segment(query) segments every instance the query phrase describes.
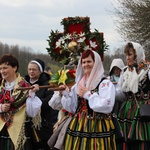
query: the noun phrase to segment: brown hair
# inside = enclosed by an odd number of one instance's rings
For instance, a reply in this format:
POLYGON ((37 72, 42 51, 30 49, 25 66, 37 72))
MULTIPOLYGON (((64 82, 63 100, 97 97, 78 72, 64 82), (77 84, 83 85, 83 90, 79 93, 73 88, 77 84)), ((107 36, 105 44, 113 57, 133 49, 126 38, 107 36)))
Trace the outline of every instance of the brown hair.
POLYGON ((130 52, 131 51, 133 51, 135 55, 135 60, 137 58, 136 51, 132 43, 130 42, 128 43, 127 43, 124 49, 124 53, 128 55, 130 52))
POLYGON ((90 54, 93 60, 94 62, 95 60, 94 53, 90 50, 86 50, 82 53, 81 58, 81 62, 82 64, 82 59, 87 58, 90 54))
POLYGON ((0 66, 1 64, 5 64, 9 65, 14 68, 14 67, 18 66, 17 67, 16 73, 18 71, 19 67, 19 63, 15 56, 11 54, 4 54, 0 59, 0 66))

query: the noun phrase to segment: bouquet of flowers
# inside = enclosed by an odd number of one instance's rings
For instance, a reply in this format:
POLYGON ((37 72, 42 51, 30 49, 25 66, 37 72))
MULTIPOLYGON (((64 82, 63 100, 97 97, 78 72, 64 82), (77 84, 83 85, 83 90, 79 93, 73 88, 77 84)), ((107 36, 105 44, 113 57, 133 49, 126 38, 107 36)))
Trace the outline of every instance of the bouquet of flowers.
POLYGON ((59 70, 57 70, 59 71, 55 73, 52 77, 50 81, 50 85, 55 85, 66 84, 69 85, 67 84, 71 85, 69 84, 74 84, 75 80, 75 71, 76 70, 70 69, 71 70, 63 68, 59 70))

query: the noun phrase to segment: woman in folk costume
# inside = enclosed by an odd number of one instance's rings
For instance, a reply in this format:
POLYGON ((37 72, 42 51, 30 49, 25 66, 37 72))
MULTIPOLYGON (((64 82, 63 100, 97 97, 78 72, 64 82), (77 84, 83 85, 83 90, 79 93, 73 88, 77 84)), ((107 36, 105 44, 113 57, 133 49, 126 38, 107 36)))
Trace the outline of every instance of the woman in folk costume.
MULTIPOLYGON (((100 56, 97 52, 90 50, 85 50, 82 54, 77 67, 76 74, 76 84, 69 90, 66 85, 59 86, 65 88, 65 90, 61 92, 62 96, 61 101, 62 107, 69 112, 74 114, 73 115, 72 119, 67 129, 67 130, 64 142, 64 149, 67 150, 115 150, 116 148, 114 130, 114 126, 111 119, 111 112, 113 108, 115 100, 115 88, 111 81, 103 77, 104 71, 100 56)), ((56 95, 54 94, 49 104, 54 106, 61 99, 56 95)))
POLYGON ((0 72, 2 76, 2 80, 0 82, 0 149, 3 150, 32 150, 32 141, 31 136, 33 136, 30 129, 31 127, 29 119, 27 122, 27 115, 34 118, 35 125, 39 125, 36 119, 39 119, 37 115, 39 111, 41 106, 41 102, 39 98, 35 96, 35 92, 39 89, 38 85, 34 85, 32 90, 29 91, 29 93, 26 89, 25 91, 17 90, 18 87, 29 87, 29 85, 20 74, 16 71, 18 71, 19 65, 18 61, 13 55, 9 54, 4 54, 0 59, 0 72), (28 126, 28 130, 26 130, 27 128, 28 126))
POLYGON ((123 134, 124 134, 125 141, 122 145, 121 144, 119 149, 122 150, 149 150, 150 148, 150 122, 144 122, 140 120, 139 119, 139 113, 138 104, 139 106, 142 104, 146 103, 150 103, 150 68, 148 64, 146 64, 144 51, 141 45, 137 43, 132 42, 128 42, 125 47, 124 52, 126 56, 127 65, 125 69, 123 71, 118 82, 118 84, 116 90, 116 98, 122 100, 123 102, 121 105, 117 118, 122 129, 123 134))

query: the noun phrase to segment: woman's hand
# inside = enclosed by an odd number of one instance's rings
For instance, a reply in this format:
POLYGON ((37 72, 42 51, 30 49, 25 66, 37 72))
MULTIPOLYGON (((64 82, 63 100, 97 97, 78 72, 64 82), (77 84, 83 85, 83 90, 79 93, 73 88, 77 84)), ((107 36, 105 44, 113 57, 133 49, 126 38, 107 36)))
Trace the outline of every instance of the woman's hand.
POLYGON ((59 88, 63 88, 65 90, 60 90, 59 92, 61 96, 63 91, 67 91, 68 93, 69 89, 67 85, 60 85, 59 88))
POLYGON ((10 103, 5 103, 1 105, 1 108, 2 112, 8 112, 10 108, 10 103))
POLYGON ((79 96, 82 97, 83 97, 84 94, 88 91, 89 91, 87 87, 83 87, 79 89, 79 96))
POLYGON ((31 92, 35 92, 39 90, 39 85, 37 84, 32 85, 33 89, 30 90, 29 93, 31 92))

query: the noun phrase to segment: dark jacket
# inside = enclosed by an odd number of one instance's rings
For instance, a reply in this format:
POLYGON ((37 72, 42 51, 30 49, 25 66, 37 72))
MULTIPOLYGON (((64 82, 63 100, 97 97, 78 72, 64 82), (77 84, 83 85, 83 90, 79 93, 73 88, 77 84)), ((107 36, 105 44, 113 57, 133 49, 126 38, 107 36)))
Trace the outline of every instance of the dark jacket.
MULTIPOLYGON (((38 89, 40 90, 36 92, 36 96, 37 96, 41 99, 42 103, 41 112, 42 124, 41 122, 42 127, 41 127, 39 132, 40 134, 40 138, 43 140, 47 141, 53 132, 53 126, 57 121, 57 119, 58 111, 51 108, 48 104, 48 103, 54 92, 49 90, 47 89, 49 88, 40 88, 42 89, 38 89)), ((50 75, 46 73, 41 73, 39 80, 34 83, 34 84, 38 84, 39 86, 48 85, 49 85, 50 77, 50 75)), ((26 75, 25 77, 26 81, 27 81, 32 85, 30 82, 30 78, 29 75, 26 75)))

